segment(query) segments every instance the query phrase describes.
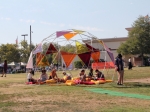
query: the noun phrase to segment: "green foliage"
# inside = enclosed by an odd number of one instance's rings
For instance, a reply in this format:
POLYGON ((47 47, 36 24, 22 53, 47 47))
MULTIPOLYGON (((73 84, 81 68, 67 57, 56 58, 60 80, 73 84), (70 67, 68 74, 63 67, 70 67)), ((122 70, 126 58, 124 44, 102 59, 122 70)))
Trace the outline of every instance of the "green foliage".
POLYGON ((14 44, 2 44, 0 47, 0 52, 1 56, 0 54, 0 60, 1 62, 6 59, 8 62, 14 62, 12 61, 19 62, 20 60, 20 53, 18 48, 17 50, 17 46, 14 44))
POLYGON ((128 54, 133 54, 133 55, 137 54, 142 56, 142 58, 144 54, 150 54, 150 43, 149 45, 150 41, 150 17, 146 16, 147 17, 139 16, 139 18, 134 22, 132 26, 132 30, 129 33, 128 37, 129 37, 127 41, 121 45, 117 51, 120 53, 125 54, 125 55, 128 54))
MULTIPOLYGON (((20 61, 25 62, 27 62, 30 54, 30 47, 27 42, 28 41, 24 41, 24 40, 20 42, 21 46, 19 46, 15 44, 4 44, 0 45, 0 55, 1 53, 0 58, 0 62, 3 62, 5 59, 9 62, 7 63, 12 62, 22 62, 20 61)), ((32 43, 31 45, 31 49, 33 49, 35 47, 32 43)))
MULTIPOLYGON (((21 57, 20 61, 25 62, 27 62, 30 55, 30 45, 26 42, 28 41, 24 41, 24 40, 20 42, 21 46, 20 50, 19 48, 20 54, 20 59, 21 57)), ((36 47, 32 44, 31 45, 31 50, 34 48, 36 47)))
POLYGON ((78 61, 74 62, 75 69, 76 68, 82 68, 82 66, 83 66, 81 61, 78 61))
POLYGON ((68 44, 64 46, 61 46, 61 51, 69 52, 70 53, 74 53, 76 49, 76 47, 72 45, 68 44))

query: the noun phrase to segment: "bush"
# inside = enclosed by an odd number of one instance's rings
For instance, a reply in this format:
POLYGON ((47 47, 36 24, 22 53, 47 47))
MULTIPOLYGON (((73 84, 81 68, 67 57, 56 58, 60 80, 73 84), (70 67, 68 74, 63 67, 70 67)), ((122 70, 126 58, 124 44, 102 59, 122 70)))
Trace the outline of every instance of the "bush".
POLYGON ((83 66, 81 61, 78 61, 74 62, 75 69, 76 68, 82 68, 82 66, 83 66))

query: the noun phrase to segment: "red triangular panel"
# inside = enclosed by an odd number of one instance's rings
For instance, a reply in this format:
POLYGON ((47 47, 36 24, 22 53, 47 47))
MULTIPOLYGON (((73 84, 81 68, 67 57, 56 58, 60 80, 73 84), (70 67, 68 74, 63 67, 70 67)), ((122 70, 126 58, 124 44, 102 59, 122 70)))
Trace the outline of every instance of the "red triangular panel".
POLYGON ((86 47, 91 51, 99 51, 99 50, 91 46, 86 43, 86 47))
POLYGON ((55 53, 57 52, 56 48, 52 45, 54 44, 50 44, 50 45, 46 53, 46 54, 50 54, 55 53))
POLYGON ((78 55, 80 58, 84 63, 87 67, 88 67, 91 56, 91 52, 87 52, 87 53, 78 54, 78 55))

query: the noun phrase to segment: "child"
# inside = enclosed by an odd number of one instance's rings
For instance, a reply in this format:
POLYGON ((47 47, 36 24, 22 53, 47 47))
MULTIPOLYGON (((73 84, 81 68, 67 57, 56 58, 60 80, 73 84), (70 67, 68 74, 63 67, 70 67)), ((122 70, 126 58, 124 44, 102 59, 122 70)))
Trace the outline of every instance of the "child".
POLYGON ((100 71, 97 69, 95 70, 96 74, 95 80, 96 79, 97 80, 102 78, 105 79, 104 74, 100 71))
POLYGON ((85 70, 83 68, 79 74, 80 80, 82 81, 86 81, 86 77, 85 70))
POLYGON ((35 83, 36 81, 33 77, 32 79, 33 75, 34 75, 32 70, 28 73, 27 78, 29 83, 30 82, 35 83))
POLYGON ((71 80, 71 78, 70 74, 69 74, 64 71, 63 70, 63 75, 64 75, 62 80, 61 78, 61 82, 66 82, 67 80, 71 80))
POLYGON ((93 79, 93 69, 91 67, 89 74, 88 73, 88 78, 93 79))

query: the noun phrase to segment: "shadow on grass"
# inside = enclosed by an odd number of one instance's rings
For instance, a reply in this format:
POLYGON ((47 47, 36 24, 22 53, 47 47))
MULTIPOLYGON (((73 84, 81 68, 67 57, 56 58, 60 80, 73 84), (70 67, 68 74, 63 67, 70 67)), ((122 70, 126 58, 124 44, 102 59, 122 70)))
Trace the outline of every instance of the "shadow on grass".
POLYGON ((150 87, 150 83, 146 83, 136 82, 129 82, 131 83, 126 83, 127 86, 136 87, 144 87, 145 88, 146 87, 150 87))
POLYGON ((132 82, 124 83, 124 85, 117 85, 117 84, 113 82, 114 83, 110 83, 95 85, 86 85, 80 84, 75 86, 78 87, 86 87, 93 88, 91 87, 98 88, 149 88, 150 87, 150 83, 144 83, 136 82, 132 82))
POLYGON ((124 85, 118 85, 114 84, 116 85, 112 84, 112 87, 119 88, 149 88, 150 87, 150 83, 146 83, 136 82, 127 82, 129 83, 124 83, 124 85))

